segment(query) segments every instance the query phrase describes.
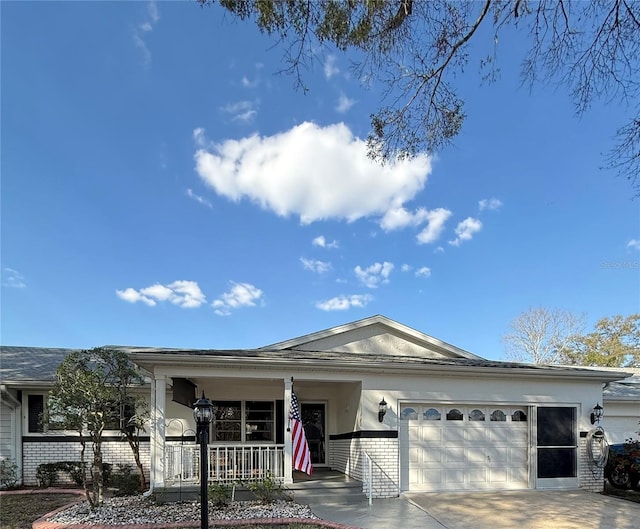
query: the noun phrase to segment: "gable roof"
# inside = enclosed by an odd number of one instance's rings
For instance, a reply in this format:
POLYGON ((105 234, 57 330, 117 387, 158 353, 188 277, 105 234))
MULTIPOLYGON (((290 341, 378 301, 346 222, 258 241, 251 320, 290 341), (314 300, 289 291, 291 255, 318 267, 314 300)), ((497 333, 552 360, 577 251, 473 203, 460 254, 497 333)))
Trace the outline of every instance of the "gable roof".
POLYGON ((348 353, 357 353, 400 356, 412 356, 424 358, 467 359, 483 359, 478 356, 381 315, 377 315, 367 318, 287 340, 257 349, 279 351, 288 350, 311 351, 328 351, 348 353))

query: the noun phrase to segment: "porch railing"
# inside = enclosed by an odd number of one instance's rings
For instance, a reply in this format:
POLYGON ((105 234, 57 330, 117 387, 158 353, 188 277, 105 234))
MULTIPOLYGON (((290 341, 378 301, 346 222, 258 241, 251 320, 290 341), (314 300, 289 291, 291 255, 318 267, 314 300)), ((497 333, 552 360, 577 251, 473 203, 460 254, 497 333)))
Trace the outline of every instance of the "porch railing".
MULTIPOLYGON (((245 444, 241 445, 208 445, 208 468, 209 480, 213 482, 227 483, 259 481, 269 475, 276 479, 284 479, 284 445, 245 444)), ((167 443, 165 447, 165 463, 164 478, 167 483, 197 483, 201 480, 199 474, 200 464, 200 447, 196 444, 167 443)))
POLYGON ((363 490, 367 495, 369 505, 372 505, 373 487, 373 461, 370 455, 364 450, 362 451, 363 459, 363 470, 362 474, 363 478, 363 490))

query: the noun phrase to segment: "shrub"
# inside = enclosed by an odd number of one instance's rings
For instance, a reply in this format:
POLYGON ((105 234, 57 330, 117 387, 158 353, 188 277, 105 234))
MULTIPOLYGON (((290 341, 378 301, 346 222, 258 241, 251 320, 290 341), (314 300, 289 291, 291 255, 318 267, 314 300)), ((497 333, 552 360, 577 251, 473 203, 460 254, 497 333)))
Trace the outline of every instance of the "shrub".
POLYGON ((219 508, 223 508, 227 507, 230 501, 231 496, 229 486, 225 484, 216 482, 209 485, 208 494, 208 498, 213 504, 215 506, 219 508))
POLYGON ((271 473, 269 473, 261 480, 256 482, 252 482, 247 485, 249 489, 261 502, 266 504, 271 503, 279 499, 291 499, 291 494, 283 485, 281 481, 274 478, 271 473))
MULTIPOLYGON (((76 485, 82 486, 84 480, 85 472, 80 462, 72 461, 62 461, 64 462, 44 463, 37 466, 36 477, 40 487, 45 488, 50 487, 56 484, 58 480, 58 472, 63 472, 69 475, 76 485)), ((109 463, 103 463, 103 480, 105 485, 109 484, 112 472, 112 465, 109 463)))
POLYGON ((132 465, 122 464, 117 466, 117 471, 110 473, 109 486, 115 489, 113 494, 116 496, 133 496, 141 493, 140 478, 138 473, 134 471, 132 465))
POLYGON ((0 488, 5 489, 12 489, 16 487, 18 482, 18 468, 16 463, 10 460, 4 459, 0 461, 0 488))

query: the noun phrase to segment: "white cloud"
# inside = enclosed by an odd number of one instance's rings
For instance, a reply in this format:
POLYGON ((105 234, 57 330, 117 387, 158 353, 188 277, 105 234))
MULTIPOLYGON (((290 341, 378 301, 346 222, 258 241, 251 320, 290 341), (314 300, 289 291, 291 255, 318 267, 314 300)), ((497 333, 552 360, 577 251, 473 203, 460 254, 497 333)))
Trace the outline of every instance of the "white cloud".
POLYGON ((325 237, 321 235, 317 237, 312 240, 312 244, 319 247, 326 248, 330 249, 337 248, 339 245, 338 241, 334 240, 330 242, 327 241, 325 237))
POLYGON ((339 68, 336 65, 336 55, 329 55, 326 60, 324 64, 324 72, 326 79, 330 79, 332 77, 336 75, 340 72, 339 68))
POLYGON ((316 303, 316 307, 321 310, 327 311, 342 310, 346 310, 352 307, 364 308, 373 298, 371 295, 343 295, 316 303))
POLYGON ((626 247, 632 249, 640 250, 640 240, 636 239, 632 239, 627 243, 626 247))
POLYGON ((420 268, 415 272, 415 276, 419 277, 423 277, 427 278, 431 276, 431 269, 425 266, 420 268))
POLYGON ((301 256, 300 261, 302 262, 304 269, 320 274, 328 272, 331 268, 331 263, 318 260, 307 259, 301 256))
POLYGON ((197 194, 191 189, 189 188, 186 193, 188 197, 205 206, 209 208, 212 208, 212 204, 207 200, 203 197, 197 194))
POLYGON ((488 199, 483 199, 479 201, 479 205, 480 211, 486 210, 490 210, 495 211, 499 209, 503 206, 503 201, 493 197, 488 199))
POLYGON ((376 288, 381 284, 389 283, 389 277, 394 267, 392 263, 386 261, 382 263, 377 262, 365 269, 357 265, 354 270, 356 276, 360 282, 369 288, 376 288))
POLYGON ((121 299, 130 303, 142 302, 150 306, 154 306, 159 302, 167 301, 182 308, 197 308, 206 302, 206 298, 195 281, 179 280, 167 285, 156 284, 137 290, 130 288, 123 290, 116 290, 116 295, 121 299))
POLYGON ((205 148, 207 144, 207 141, 205 136, 205 132, 203 128, 196 128, 193 132, 193 137, 194 141, 198 147, 203 148, 205 148))
POLYGON ((459 223, 455 230, 457 237, 456 239, 449 241, 449 244, 455 246, 459 246, 461 242, 467 240, 471 240, 474 234, 481 230, 482 224, 480 220, 469 217, 459 223))
POLYGON ((152 299, 148 298, 144 296, 139 292, 132 288, 128 288, 124 290, 116 290, 116 293, 119 298, 130 303, 135 303, 140 301, 150 306, 155 306, 156 302, 152 299))
POLYGON ((10 268, 4 267, 2 275, 2 286, 10 288, 25 288, 26 286, 23 275, 16 270, 10 268))
POLYGON ((246 198, 280 216, 298 215, 303 224, 326 219, 344 219, 351 222, 369 216, 383 216, 390 210, 399 208, 423 189, 431 169, 430 157, 422 154, 411 160, 393 160, 383 165, 370 160, 366 153, 366 143, 353 135, 346 125, 338 124, 322 127, 307 121, 285 132, 266 137, 254 135, 237 140, 229 140, 204 148, 205 142, 201 129, 194 130, 194 138, 199 148, 195 154, 196 170, 200 177, 219 194, 235 201, 246 198))
POLYGON ((436 208, 438 209, 431 210, 427 212, 427 225, 417 236, 418 244, 425 244, 432 243, 439 239, 444 229, 445 222, 447 221, 452 214, 452 212, 443 208, 436 208))
POLYGON ((336 111, 340 113, 346 113, 357 101, 348 97, 342 92, 339 97, 338 102, 335 108, 336 111))
POLYGON ((160 19, 158 8, 155 1, 150 1, 147 6, 147 11, 148 19, 137 26, 137 27, 134 31, 133 37, 134 45, 141 51, 145 65, 149 65, 151 61, 151 53, 143 36, 153 30, 154 26, 160 19))
POLYGON ((388 231, 403 228, 409 226, 417 226, 424 222, 426 222, 428 218, 428 212, 425 208, 420 208, 413 213, 407 210, 403 207, 397 207, 387 211, 381 221, 380 225, 383 230, 388 231))
POLYGON ((407 264, 403 264, 402 266, 401 264, 401 271, 404 272, 408 272, 412 269, 411 265, 407 264))
POLYGON ((248 88, 256 88, 258 85, 258 81, 257 79, 252 81, 247 76, 243 76, 241 80, 241 83, 243 87, 248 88))
POLYGON ((230 315, 232 310, 250 306, 255 306, 256 302, 262 298, 263 291, 253 285, 246 283, 239 283, 231 282, 231 289, 227 292, 223 294, 217 299, 213 301, 212 306, 215 310, 215 313, 223 316, 230 315))
MULTIPOLYGON (((233 121, 239 121, 248 122, 257 114, 257 110, 255 108, 255 101, 244 100, 228 104, 221 108, 222 111, 231 115, 233 121)), ((199 131, 203 129, 195 129, 199 131)))
POLYGON ((154 23, 158 22, 159 18, 159 14, 156 2, 157 1, 154 0, 150 1, 147 7, 148 7, 148 12, 151 19, 154 23))

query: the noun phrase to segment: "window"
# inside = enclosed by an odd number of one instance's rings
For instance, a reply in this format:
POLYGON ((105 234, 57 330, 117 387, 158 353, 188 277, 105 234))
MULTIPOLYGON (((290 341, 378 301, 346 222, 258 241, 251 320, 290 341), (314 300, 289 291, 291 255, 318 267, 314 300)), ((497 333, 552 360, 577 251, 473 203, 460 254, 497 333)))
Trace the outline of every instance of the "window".
POLYGON ((423 419, 428 421, 430 420, 434 420, 438 421, 441 420, 441 414, 437 409, 433 408, 429 408, 429 409, 425 411, 423 415, 423 419))
POLYGON ((518 410, 514 411, 511 417, 512 417, 512 422, 526 422, 527 420, 527 416, 525 412, 521 410, 518 410))
POLYGON ((135 414, 135 405, 132 400, 124 404, 120 409, 114 402, 111 407, 111 414, 106 421, 105 430, 119 430, 128 426, 129 421, 135 414))
POLYGON ((411 407, 407 407, 402 410, 400 417, 401 420, 417 420, 418 418, 418 414, 416 410, 411 407))
POLYGON ((495 422, 501 422, 506 421, 506 415, 503 410, 497 409, 492 412, 490 416, 490 421, 495 422))
MULTIPOLYGON (((46 401, 46 396, 41 394, 28 394, 27 399, 28 414, 27 421, 28 433, 41 433, 53 430, 65 430, 65 418, 58 415, 49 415, 46 426, 44 420, 46 401)), ((105 425, 105 430, 120 430, 121 425, 126 426, 128 422, 135 413, 135 405, 133 399, 121 409, 112 402, 105 425)))
POLYGON ((483 411, 478 409, 473 409, 469 414, 469 421, 485 421, 485 415, 483 411))
POLYGON ((247 441, 274 441, 274 406, 273 402, 268 402, 248 401, 245 405, 246 413, 245 432, 247 441))
POLYGON ((242 423, 241 405, 241 401, 218 401, 213 403, 214 407, 213 426, 213 441, 242 442, 242 431, 241 427, 242 423))
POLYGON ((458 409, 454 408, 449 411, 446 415, 446 419, 450 421, 461 421, 463 420, 463 416, 462 412, 458 409))
POLYGON ((28 433, 40 433, 44 431, 42 422, 44 410, 44 395, 30 395, 28 397, 28 433))
POLYGON ((212 442, 261 442, 266 441, 275 442, 275 409, 273 401, 215 401, 214 406, 214 416, 212 426, 212 442))

